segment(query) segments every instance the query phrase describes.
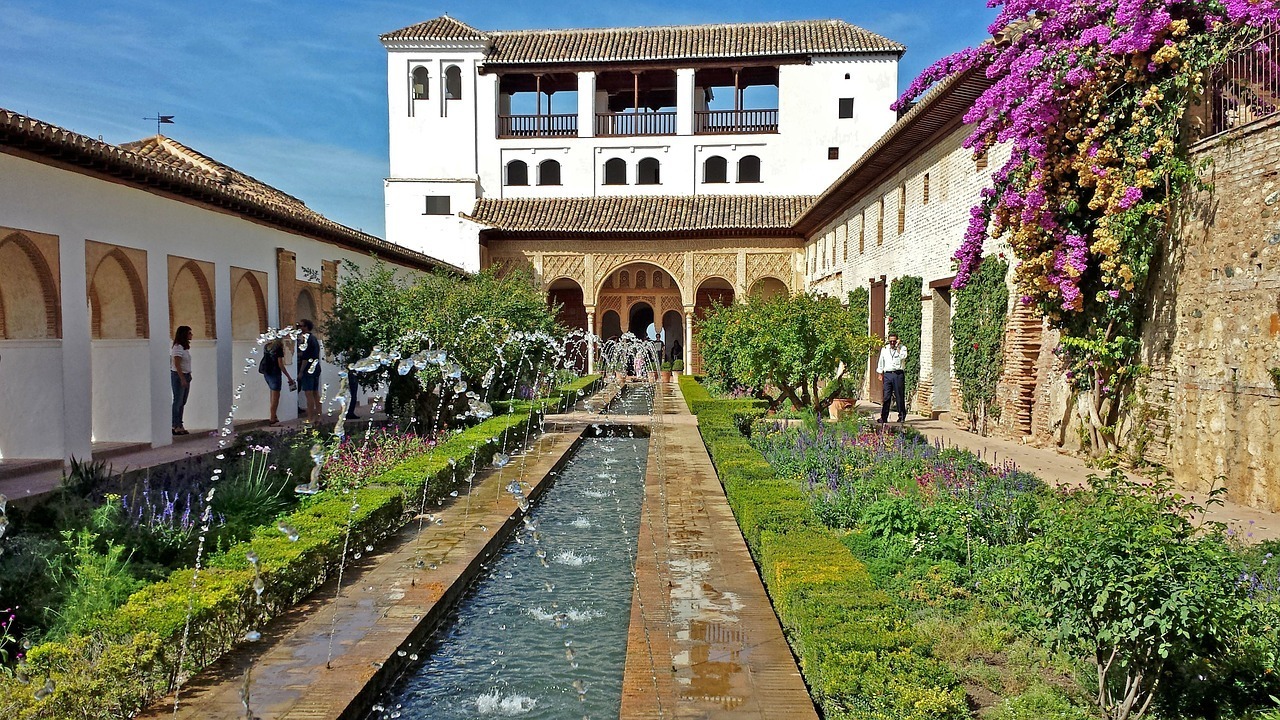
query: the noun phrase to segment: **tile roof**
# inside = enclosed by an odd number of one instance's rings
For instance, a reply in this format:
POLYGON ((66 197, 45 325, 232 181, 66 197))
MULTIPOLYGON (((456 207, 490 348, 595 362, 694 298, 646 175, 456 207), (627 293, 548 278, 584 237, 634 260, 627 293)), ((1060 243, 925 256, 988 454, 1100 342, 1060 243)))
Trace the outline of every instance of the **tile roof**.
MULTIPOLYGON (((835 19, 757 23, 582 29, 501 31, 479 34, 491 42, 486 63, 500 65, 589 62, 653 61, 742 57, 778 57, 835 54, 903 52, 906 46, 842 20, 835 19)), ((479 32, 447 16, 382 35, 384 41, 454 39, 458 31, 453 25, 479 32)))
POLYGON ((381 36, 382 41, 395 40, 484 40, 488 38, 487 34, 447 15, 442 16, 406 27, 381 36))
POLYGON ((697 196, 645 196, 507 199, 480 199, 471 214, 462 216, 501 233, 576 235, 616 234, 620 235, 685 233, 720 235, 794 235, 792 228, 795 221, 814 200, 812 196, 701 195, 697 196))
POLYGON ((301 213, 311 212, 303 201, 221 163, 163 135, 157 135, 137 141, 125 143, 118 146, 145 158, 150 159, 177 169, 202 175, 225 186, 257 197, 264 201, 290 207, 301 213))
POLYGON ((107 174, 131 186, 160 190, 217 207, 286 231, 303 234, 359 251, 373 253, 386 259, 421 268, 439 268, 461 272, 455 266, 335 222, 310 209, 300 200, 163 136, 156 136, 122 146, 113 145, 0 107, 0 152, 11 151, 53 164, 73 166, 83 172, 107 174))

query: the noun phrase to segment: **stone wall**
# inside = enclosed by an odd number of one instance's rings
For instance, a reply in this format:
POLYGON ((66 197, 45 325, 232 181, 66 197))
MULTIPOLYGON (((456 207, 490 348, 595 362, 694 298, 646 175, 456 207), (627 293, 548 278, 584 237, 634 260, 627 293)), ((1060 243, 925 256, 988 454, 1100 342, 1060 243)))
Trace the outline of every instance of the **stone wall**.
POLYGON ((1195 159, 1212 162, 1205 176, 1212 188, 1193 195, 1183 210, 1177 239, 1166 251, 1161 271, 1156 275, 1151 315, 1144 330, 1144 362, 1154 369, 1143 389, 1144 402, 1128 433, 1129 443, 1137 443, 1148 460, 1167 466, 1181 486, 1202 492, 1225 481, 1230 500, 1273 511, 1280 511, 1280 396, 1270 371, 1280 366, 1280 115, 1201 142, 1193 148, 1195 159))

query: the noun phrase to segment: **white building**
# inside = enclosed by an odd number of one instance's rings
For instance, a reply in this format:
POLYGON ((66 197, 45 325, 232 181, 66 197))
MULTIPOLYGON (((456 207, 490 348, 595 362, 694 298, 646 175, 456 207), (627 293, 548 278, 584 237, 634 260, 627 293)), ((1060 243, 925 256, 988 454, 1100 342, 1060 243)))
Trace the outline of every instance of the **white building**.
MULTIPOLYGON (((132 446, 157 446, 171 443, 169 351, 176 326, 192 326, 193 382, 184 420, 191 432, 215 430, 229 412, 237 385, 247 385, 235 417, 254 421, 268 416, 267 389, 256 368, 244 366, 260 332, 304 317, 320 321, 334 300, 324 289, 338 282, 345 261, 367 266, 375 256, 407 272, 446 267, 438 261, 328 220, 298 200, 162 135, 120 147, 0 109, 0 468, 37 460, 59 461, 132 446)), ((281 420, 297 416, 292 398, 281 401, 281 420)), ((337 387, 337 374, 331 366, 322 371, 322 381, 337 387)))
POLYGON ((388 55, 390 171, 385 190, 387 239, 472 270, 481 266, 477 225, 458 216, 471 213, 477 199, 616 196, 809 195, 820 193, 896 121, 889 107, 897 94, 897 66, 904 46, 841 20, 604 29, 483 32, 445 15, 381 36, 388 55))

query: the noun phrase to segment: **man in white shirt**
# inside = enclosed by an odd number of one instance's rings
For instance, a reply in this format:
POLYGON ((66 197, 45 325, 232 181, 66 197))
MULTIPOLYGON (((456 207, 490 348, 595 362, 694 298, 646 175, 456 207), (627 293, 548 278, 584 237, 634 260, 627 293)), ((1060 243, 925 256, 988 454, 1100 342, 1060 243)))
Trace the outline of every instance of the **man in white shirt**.
POLYGON ((883 375, 882 407, 879 422, 882 424, 887 422, 890 409, 890 403, 896 400, 898 411, 898 423, 904 423, 906 414, 905 403, 905 377, 904 372, 908 351, 907 347, 900 343, 897 334, 890 333, 886 344, 881 350, 877 365, 877 372, 883 375))

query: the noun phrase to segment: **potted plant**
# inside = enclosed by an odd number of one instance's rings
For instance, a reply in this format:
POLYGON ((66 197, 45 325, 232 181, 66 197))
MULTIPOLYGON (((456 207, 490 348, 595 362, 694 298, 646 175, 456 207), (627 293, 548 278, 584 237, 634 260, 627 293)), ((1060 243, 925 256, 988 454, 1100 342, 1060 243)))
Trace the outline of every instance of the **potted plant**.
POLYGON ((672 377, 673 364, 669 361, 661 363, 661 382, 670 382, 672 377))
POLYGON ((672 364, 672 373, 673 377, 678 378, 680 373, 684 371, 684 365, 683 360, 679 359, 675 359, 672 364))
POLYGON ((860 395, 860 389, 850 377, 843 377, 834 383, 832 387, 827 388, 827 395, 830 399, 829 413, 832 420, 839 420, 842 415, 850 411, 855 407, 860 395))

